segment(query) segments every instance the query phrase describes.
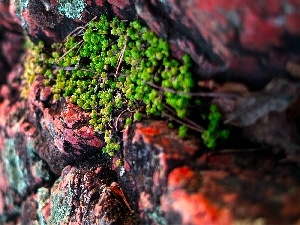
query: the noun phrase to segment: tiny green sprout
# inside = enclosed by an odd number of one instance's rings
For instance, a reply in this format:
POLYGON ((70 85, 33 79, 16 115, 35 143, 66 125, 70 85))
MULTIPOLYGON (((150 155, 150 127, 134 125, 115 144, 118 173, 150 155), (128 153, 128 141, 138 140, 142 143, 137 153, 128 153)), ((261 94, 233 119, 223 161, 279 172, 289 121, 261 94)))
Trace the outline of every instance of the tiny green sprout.
POLYGON ((140 121, 142 118, 142 114, 138 112, 135 112, 134 115, 134 121, 140 121))
POLYGON ((116 165, 119 167, 123 166, 123 160, 121 159, 117 159, 116 161, 116 165))
POLYGON ((227 139, 229 135, 229 131, 225 129, 222 129, 220 128, 221 118, 222 117, 216 105, 211 105, 210 110, 209 117, 208 115, 209 120, 209 124, 207 130, 204 131, 201 136, 204 144, 205 144, 207 148, 212 149, 216 148, 218 139, 219 140, 223 140, 227 139))
POLYGON ((178 134, 180 138, 186 138, 187 136, 187 132, 188 128, 184 125, 181 125, 179 128, 179 133, 178 134))
POLYGON ((132 119, 130 118, 126 118, 125 125, 127 126, 131 124, 132 124, 132 119))
POLYGON ((169 122, 168 125, 168 127, 172 129, 173 128, 175 127, 173 122, 169 122))

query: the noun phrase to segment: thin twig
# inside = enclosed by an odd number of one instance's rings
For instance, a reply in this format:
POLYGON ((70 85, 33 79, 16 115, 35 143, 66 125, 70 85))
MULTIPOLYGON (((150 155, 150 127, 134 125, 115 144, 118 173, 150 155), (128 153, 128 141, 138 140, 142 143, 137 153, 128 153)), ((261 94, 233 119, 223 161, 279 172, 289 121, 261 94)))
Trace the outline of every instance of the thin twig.
MULTIPOLYGON (((198 129, 203 131, 201 132, 204 132, 205 129, 203 128, 199 125, 193 121, 186 118, 183 118, 182 121, 184 121, 192 126, 193 126, 198 129)), ((176 115, 176 113, 172 108, 165 104, 162 105, 169 111, 175 115, 176 115)))
POLYGON ((76 55, 78 55, 81 48, 84 42, 82 42, 78 49, 76 53, 76 55))
POLYGON ((66 52, 58 59, 56 63, 58 63, 60 61, 69 53, 80 44, 84 41, 82 40, 79 42, 66 52))
POLYGON ((118 130, 118 123, 121 115, 128 111, 128 109, 126 109, 124 110, 120 113, 116 119, 115 125, 115 129, 118 130))
POLYGON ((125 50, 127 45, 128 44, 125 44, 118 58, 117 63, 118 63, 115 75, 115 77, 117 77, 119 69, 123 59, 125 50))
POLYGON ((76 31, 80 30, 81 31, 77 33, 73 36, 77 36, 80 32, 86 28, 86 26, 80 26, 76 28, 68 34, 64 40, 64 43, 66 41, 68 37, 72 36, 76 31))
POLYGON ((222 93, 216 93, 198 92, 194 93, 190 92, 189 93, 176 91, 170 88, 162 87, 155 84, 151 82, 147 82, 145 83, 157 89, 161 90, 165 92, 168 92, 181 95, 186 95, 196 97, 216 97, 231 98, 238 97, 240 96, 236 94, 222 93))
MULTIPOLYGON (((120 76, 130 76, 128 74, 122 73, 117 74, 120 76)), ((111 76, 115 76, 115 73, 112 72, 107 75, 111 76)))
POLYGON ((234 120, 240 117, 244 114, 249 112, 249 111, 254 109, 252 108, 258 108, 256 107, 260 106, 266 102, 266 99, 262 98, 264 99, 260 99, 245 107, 244 109, 238 110, 230 117, 224 121, 224 124, 228 124, 234 120))
POLYGON ((96 15, 93 19, 92 19, 87 23, 83 26, 80 26, 76 28, 68 34, 64 40, 64 43, 68 37, 72 35, 78 30, 80 30, 80 32, 78 32, 75 36, 77 35, 89 25, 91 21, 95 20, 97 17, 96 15))
POLYGON ((52 66, 52 69, 56 70, 60 70, 71 71, 77 69, 77 67, 75 66, 64 67, 56 66, 52 66))
POLYGON ((204 129, 203 128, 199 129, 198 128, 193 126, 178 119, 171 115, 164 112, 162 112, 163 116, 165 116, 171 119, 172 120, 173 120, 180 124, 184 125, 189 128, 198 132, 202 133, 204 129))

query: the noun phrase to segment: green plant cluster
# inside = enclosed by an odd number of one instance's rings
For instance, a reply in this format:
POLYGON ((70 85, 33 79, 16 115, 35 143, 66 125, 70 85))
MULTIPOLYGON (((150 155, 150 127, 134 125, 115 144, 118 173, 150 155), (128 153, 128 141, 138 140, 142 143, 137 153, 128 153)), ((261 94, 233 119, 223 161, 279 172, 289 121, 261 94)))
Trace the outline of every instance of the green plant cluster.
MULTIPOLYGON (((132 116, 126 119, 126 125, 139 120, 146 116, 160 116, 166 112, 171 113, 176 117, 180 119, 188 117, 190 112, 189 108, 192 99, 189 94, 194 86, 191 70, 192 66, 192 61, 189 55, 184 55, 181 61, 173 59, 167 42, 159 38, 138 21, 126 22, 114 17, 111 21, 106 16, 101 16, 98 21, 91 21, 85 29, 83 36, 69 36, 65 42, 52 45, 49 57, 42 62, 38 59, 32 58, 30 63, 44 64, 43 69, 46 79, 46 85, 51 85, 54 94, 54 98, 58 99, 63 96, 70 98, 71 102, 90 112, 90 123, 99 132, 103 134, 106 144, 102 151, 111 155, 121 147, 116 132, 113 119, 125 112, 130 112, 132 116)), ((179 137, 187 137, 187 126, 179 126, 179 137)), ((41 54, 45 51, 41 44, 34 49, 41 54)))
POLYGON ((216 147, 218 139, 219 140, 223 140, 227 139, 229 135, 229 131, 226 129, 221 129, 220 127, 222 114, 218 111, 218 109, 216 105, 211 105, 210 110, 210 112, 208 116, 209 122, 208 128, 203 132, 201 137, 202 137, 203 142, 209 149, 213 149, 216 147))
POLYGON ((69 36, 64 45, 58 44, 53 45, 52 58, 48 62, 60 68, 55 75, 51 69, 46 70, 47 84, 53 83, 53 91, 56 99, 61 96, 70 97, 71 102, 78 104, 82 108, 91 112, 91 118, 90 122, 96 130, 105 134, 106 146, 103 150, 112 156, 114 151, 119 149, 119 144, 115 137, 113 130, 109 128, 112 118, 125 109, 133 113, 133 117, 126 120, 127 125, 133 121, 139 121, 143 116, 142 112, 148 115, 161 116, 165 104, 173 108, 179 118, 188 116, 188 107, 191 97, 187 94, 176 94, 155 89, 150 84, 165 88, 169 88, 181 93, 188 93, 194 85, 191 71, 192 61, 188 55, 183 56, 181 63, 171 57, 168 43, 143 26, 138 21, 128 22, 113 18, 110 22, 105 16, 101 16, 98 22, 91 21, 84 33, 82 40, 69 36))
POLYGON ((35 76, 39 74, 41 75, 45 73, 46 69, 45 61, 46 63, 49 57, 45 54, 44 49, 44 45, 41 41, 38 45, 34 45, 31 41, 26 41, 26 48, 28 48, 28 49, 26 53, 26 59, 24 65, 25 70, 22 76, 24 84, 23 83, 24 88, 22 90, 21 95, 23 98, 27 98, 28 94, 29 87, 33 84, 35 76))

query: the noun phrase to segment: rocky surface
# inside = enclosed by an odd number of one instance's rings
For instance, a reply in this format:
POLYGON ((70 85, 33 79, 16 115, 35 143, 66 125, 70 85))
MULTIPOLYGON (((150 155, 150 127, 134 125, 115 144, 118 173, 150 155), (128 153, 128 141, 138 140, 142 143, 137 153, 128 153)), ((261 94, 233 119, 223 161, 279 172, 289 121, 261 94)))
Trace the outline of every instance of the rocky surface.
MULTIPOLYGON (((274 91, 293 95, 277 116, 272 112, 266 117, 261 117, 257 143, 247 145, 245 150, 240 148, 240 134, 230 139, 224 149, 209 153, 204 151, 197 135, 184 140, 178 138, 176 130, 169 128, 165 121, 143 121, 132 125, 123 132, 123 149, 112 158, 102 154, 103 136, 94 131, 88 123, 89 115, 67 99, 53 100, 51 89, 43 84, 42 74, 36 76, 26 99, 21 97, 23 68, 22 61, 22 27, 34 41, 43 40, 48 43, 60 41, 75 28, 84 24, 98 14, 116 15, 124 19, 142 18, 151 29, 171 43, 174 55, 178 57, 184 52, 190 53, 198 65, 195 71, 201 78, 205 77, 244 81, 251 87, 260 87, 277 74, 288 80, 285 68, 287 62, 297 63, 299 59, 300 13, 298 1, 237 1, 151 1, 71 1, 75 8, 62 1, 31 1, 0 2, 1 53, 0 58, 1 87, 0 93, 0 224, 286 224, 298 224, 300 220, 300 168, 298 151, 289 152, 286 146, 263 140, 268 121, 272 122, 272 139, 275 134, 299 147, 298 136, 299 130, 299 82, 281 82, 282 89, 267 89, 235 103, 239 106, 248 105, 247 101, 274 91), (289 132, 275 132, 283 123, 273 123, 269 118, 279 118, 294 122, 289 132), (124 165, 116 165, 121 158, 124 165)), ((252 134, 259 127, 252 126, 252 134)))

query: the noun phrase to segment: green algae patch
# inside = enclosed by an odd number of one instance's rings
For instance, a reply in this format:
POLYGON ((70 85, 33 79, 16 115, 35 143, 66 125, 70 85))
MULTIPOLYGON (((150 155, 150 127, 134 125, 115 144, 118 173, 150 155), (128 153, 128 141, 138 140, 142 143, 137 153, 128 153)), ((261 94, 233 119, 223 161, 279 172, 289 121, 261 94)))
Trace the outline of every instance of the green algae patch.
MULTIPOLYGON (((120 149, 121 143, 118 133, 123 129, 118 127, 121 120, 125 120, 123 127, 146 118, 159 118, 163 117, 171 121, 179 121, 179 136, 183 138, 187 137, 188 129, 192 126, 181 121, 191 116, 191 105, 196 105, 199 100, 192 98, 190 94, 195 85, 192 73, 193 63, 189 55, 183 55, 182 60, 175 60, 172 56, 168 43, 150 31, 138 21, 122 21, 117 18, 109 19, 102 15, 97 22, 93 20, 85 27, 75 31, 69 35, 64 43, 57 43, 48 48, 41 43, 32 49, 27 61, 27 68, 25 73, 29 86, 32 80, 33 69, 45 75, 46 80, 45 85, 51 85, 55 100, 65 96, 72 102, 90 113, 90 123, 96 131, 103 135, 106 144, 102 151, 112 156, 114 152, 120 149), (37 62, 39 66, 36 68, 31 67, 37 62)), ((197 128, 198 131, 203 132, 203 129, 197 128)))

